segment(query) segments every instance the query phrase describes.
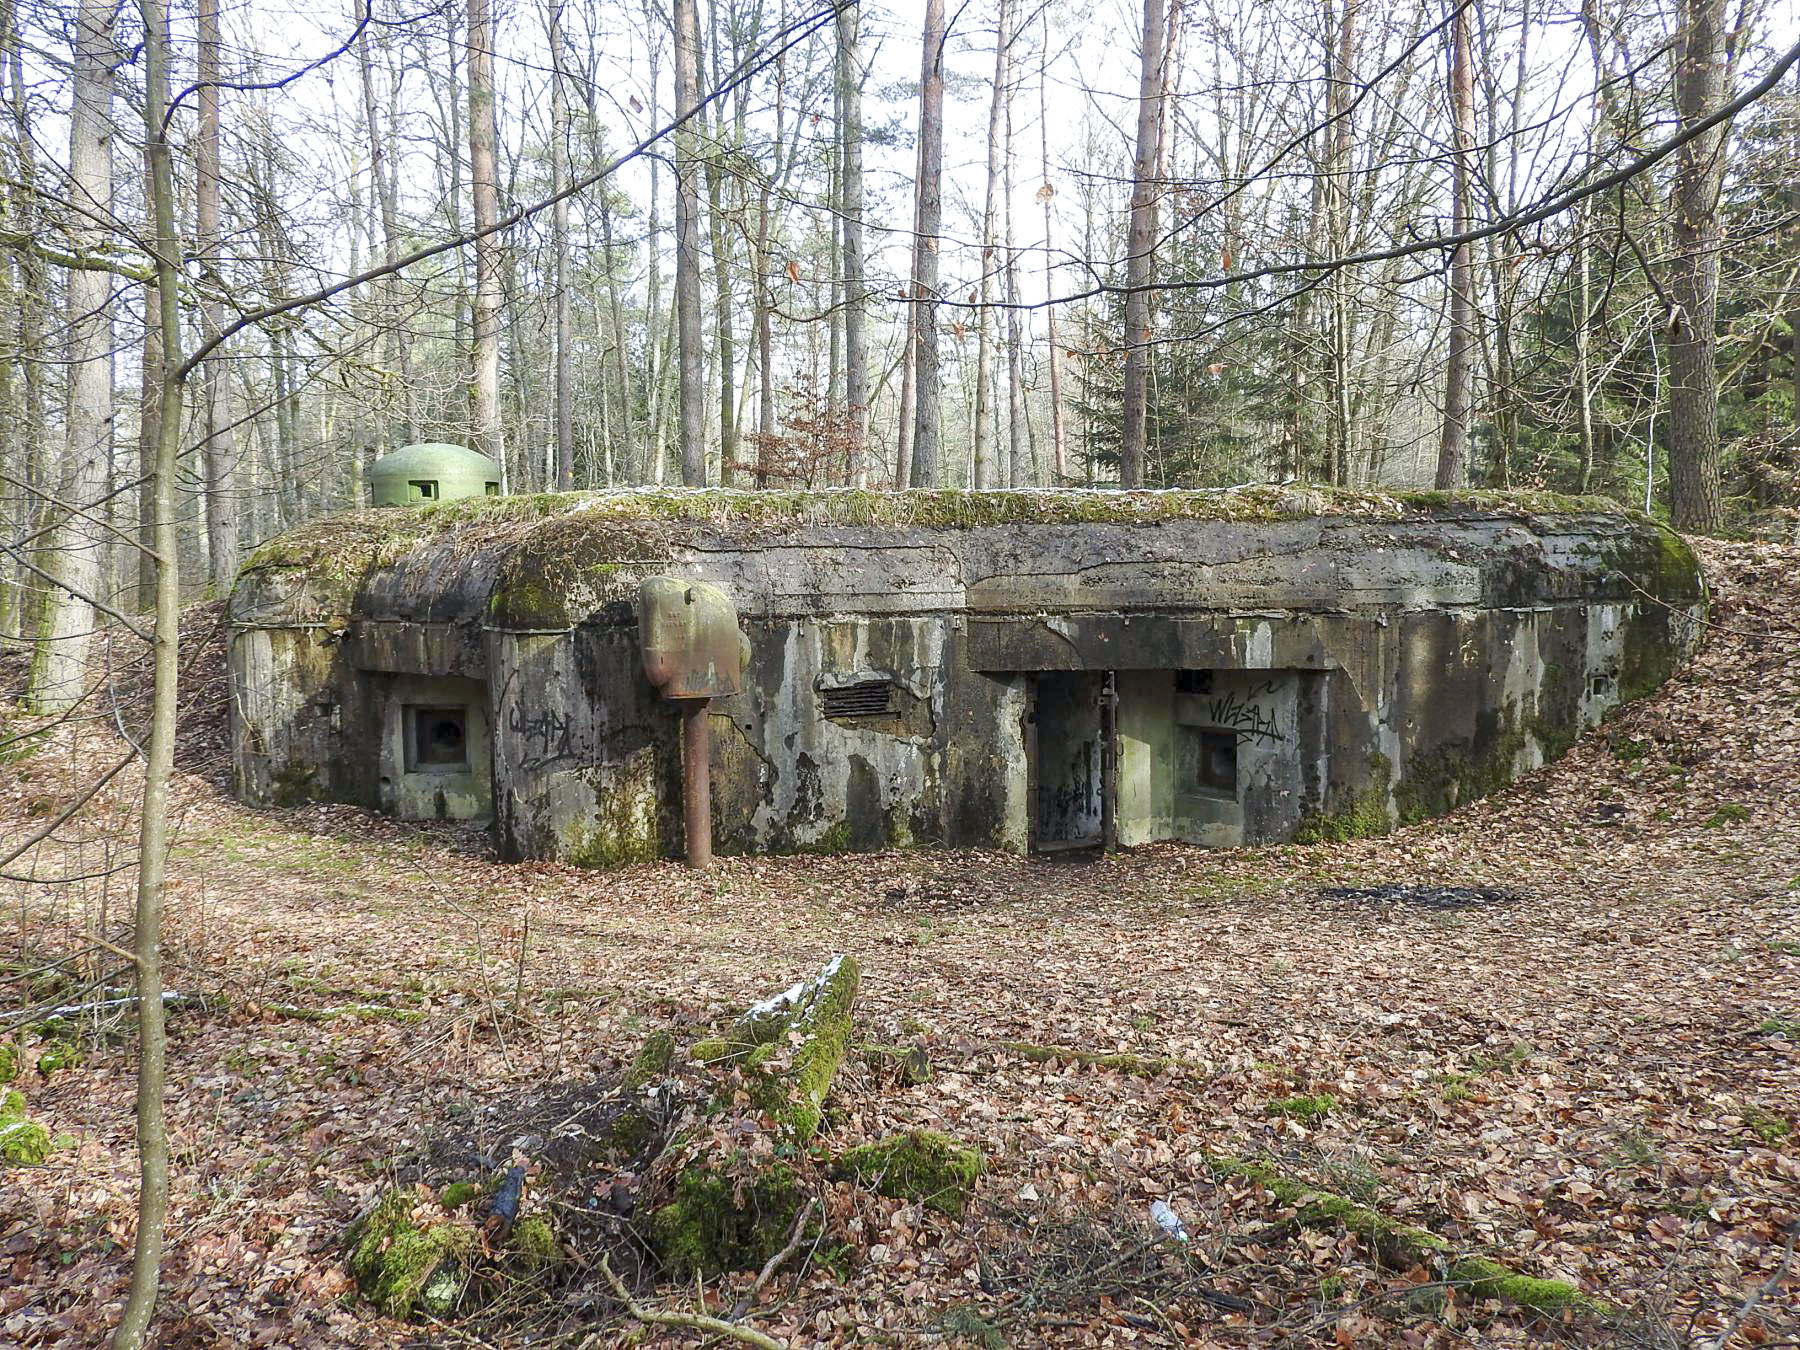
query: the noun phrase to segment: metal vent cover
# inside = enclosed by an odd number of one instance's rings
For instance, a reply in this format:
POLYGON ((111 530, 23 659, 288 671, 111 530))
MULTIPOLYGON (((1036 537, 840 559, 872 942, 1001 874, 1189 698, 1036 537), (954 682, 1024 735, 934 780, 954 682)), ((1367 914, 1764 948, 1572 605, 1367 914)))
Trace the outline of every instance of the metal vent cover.
POLYGON ((837 687, 821 689, 819 693, 822 715, 828 719, 856 718, 889 715, 894 712, 894 683, 887 679, 873 679, 837 687))

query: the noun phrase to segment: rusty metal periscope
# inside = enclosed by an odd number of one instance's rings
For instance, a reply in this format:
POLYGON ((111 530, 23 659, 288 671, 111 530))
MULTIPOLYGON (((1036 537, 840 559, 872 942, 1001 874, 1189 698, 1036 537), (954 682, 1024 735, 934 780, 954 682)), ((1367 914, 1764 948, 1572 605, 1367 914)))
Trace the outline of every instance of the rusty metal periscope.
POLYGON ((639 618, 643 665, 647 678, 663 697, 678 703, 682 720, 684 813, 689 867, 701 870, 711 867, 712 857, 709 709, 710 699, 739 693, 748 659, 748 643, 738 627, 738 615, 730 596, 714 585, 665 575, 646 578, 640 585, 639 618))

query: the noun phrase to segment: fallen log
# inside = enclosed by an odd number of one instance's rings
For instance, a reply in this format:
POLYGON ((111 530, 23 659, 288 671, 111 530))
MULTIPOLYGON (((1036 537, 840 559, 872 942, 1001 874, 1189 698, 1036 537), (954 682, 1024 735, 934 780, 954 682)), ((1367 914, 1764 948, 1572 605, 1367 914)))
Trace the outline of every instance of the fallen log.
POLYGON ((1367 1241, 1390 1264, 1400 1266, 1421 1265, 1441 1271, 1444 1283, 1479 1298, 1494 1298, 1550 1315, 1570 1311, 1611 1319, 1618 1315, 1616 1307, 1586 1294, 1568 1281, 1527 1276, 1487 1257, 1459 1256, 1448 1242, 1429 1231, 1401 1224, 1366 1206, 1284 1174, 1265 1164, 1209 1153, 1207 1163, 1215 1173, 1255 1183, 1284 1205, 1294 1206, 1299 1224, 1312 1229, 1346 1229, 1367 1241))

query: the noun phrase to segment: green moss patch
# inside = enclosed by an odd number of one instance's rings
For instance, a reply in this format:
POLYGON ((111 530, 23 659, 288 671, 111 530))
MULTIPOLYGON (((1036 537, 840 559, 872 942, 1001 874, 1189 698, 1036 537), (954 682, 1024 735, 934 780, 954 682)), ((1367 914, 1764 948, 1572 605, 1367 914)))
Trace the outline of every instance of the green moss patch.
POLYGON ((643 1045, 621 1079, 621 1087, 629 1091, 641 1088, 659 1079, 667 1072, 675 1057, 675 1038, 671 1032, 663 1030, 652 1034, 643 1045))
POLYGON ((541 1215, 532 1215, 519 1220, 513 1229, 508 1241, 508 1249, 529 1272, 552 1269, 564 1263, 565 1255, 549 1221, 541 1215))
POLYGON ((1294 1095, 1266 1103, 1265 1110, 1267 1114, 1305 1121, 1320 1119, 1329 1114, 1337 1105, 1336 1100, 1332 1095, 1323 1093, 1312 1095, 1294 1095))
POLYGON ((0 1084, 11 1082, 18 1077, 21 1071, 20 1055, 16 1046, 9 1042, 0 1042, 0 1084))
MULTIPOLYGON (((693 1164, 678 1177, 673 1199, 652 1214, 649 1236, 653 1248, 673 1276, 684 1280, 728 1271, 755 1270, 783 1248, 806 1193, 786 1164, 766 1163, 747 1178, 693 1164)), ((727 1166, 743 1166, 742 1156, 727 1160, 727 1166)))
POLYGON ((0 1095, 0 1163, 33 1166, 43 1163, 51 1152, 51 1141, 46 1128, 25 1118, 25 1099, 19 1091, 9 1089, 0 1095))
POLYGON ((985 1164, 980 1150, 935 1131, 921 1129, 885 1138, 847 1150, 837 1162, 842 1172, 885 1196, 916 1201, 951 1216, 962 1216, 985 1164))
POLYGON ((361 1292, 386 1314, 401 1318, 418 1309, 438 1317, 454 1310, 466 1282, 462 1262, 475 1249, 476 1231, 467 1219, 449 1212, 422 1186, 393 1187, 351 1231, 349 1268, 361 1292))

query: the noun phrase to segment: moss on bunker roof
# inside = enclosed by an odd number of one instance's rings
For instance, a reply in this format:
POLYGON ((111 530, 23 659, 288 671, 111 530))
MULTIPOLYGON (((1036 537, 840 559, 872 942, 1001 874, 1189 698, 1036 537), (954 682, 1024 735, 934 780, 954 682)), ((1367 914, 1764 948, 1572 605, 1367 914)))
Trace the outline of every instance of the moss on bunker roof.
POLYGON ((1164 489, 1156 490, 1069 489, 1009 491, 911 490, 740 491, 725 489, 650 489, 469 498, 422 507, 366 510, 311 522, 267 542, 250 557, 244 571, 304 569, 347 578, 397 560, 415 546, 454 530, 469 548, 523 542, 536 528, 555 520, 558 534, 589 523, 599 532, 619 534, 622 527, 654 544, 662 526, 741 527, 844 526, 967 528, 1019 524, 1152 524, 1169 520, 1283 521, 1329 516, 1395 522, 1412 519, 1564 515, 1631 515, 1609 499, 1538 492, 1382 492, 1312 486, 1255 486, 1217 490, 1164 489))

